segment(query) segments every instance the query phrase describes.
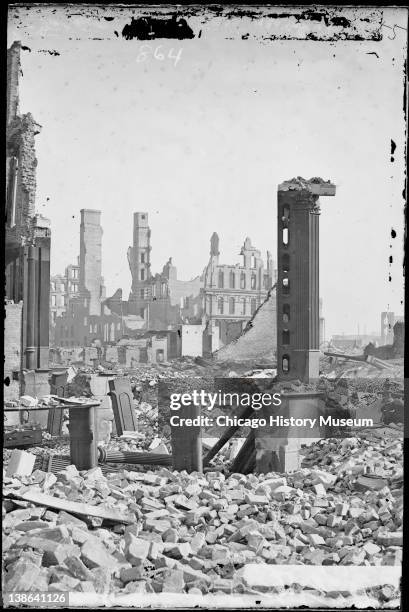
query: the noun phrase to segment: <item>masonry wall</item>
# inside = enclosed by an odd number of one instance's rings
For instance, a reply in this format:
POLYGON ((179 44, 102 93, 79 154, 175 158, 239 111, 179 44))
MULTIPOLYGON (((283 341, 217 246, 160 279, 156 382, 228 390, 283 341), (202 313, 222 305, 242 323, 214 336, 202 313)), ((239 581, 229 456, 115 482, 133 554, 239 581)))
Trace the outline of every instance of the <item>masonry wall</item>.
POLYGON ((203 347, 202 348, 203 341, 203 337, 204 325, 182 325, 181 333, 182 335, 182 356, 192 356, 194 357, 202 355, 203 347))
POLYGON ((22 357, 21 353, 22 339, 22 303, 16 304, 6 304, 5 306, 4 339, 4 379, 9 378, 10 385, 4 385, 4 400, 17 400, 19 396, 19 382, 13 379, 13 371, 19 371, 21 367, 21 363, 22 357))
POLYGON ((102 264, 102 237, 103 231, 100 222, 101 212, 97 210, 81 209, 81 215, 80 238, 80 289, 81 293, 88 294, 89 300, 89 315, 101 315, 101 300, 104 296, 103 291, 102 264))
POLYGON ((276 317, 276 290, 271 288, 265 301, 263 302, 247 325, 243 333, 236 340, 216 351, 213 355, 214 359, 221 362, 225 361, 242 362, 264 359, 274 360, 277 348, 276 317))

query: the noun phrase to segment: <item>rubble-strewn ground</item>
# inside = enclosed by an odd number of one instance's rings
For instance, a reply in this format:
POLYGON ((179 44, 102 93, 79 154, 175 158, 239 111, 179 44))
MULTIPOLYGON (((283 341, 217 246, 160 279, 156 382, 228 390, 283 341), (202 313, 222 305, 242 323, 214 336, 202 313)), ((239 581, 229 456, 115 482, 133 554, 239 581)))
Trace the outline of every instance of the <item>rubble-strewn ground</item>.
MULTIPOLYGON (((73 591, 92 593, 226 593, 249 594, 281 591, 253 581, 258 572, 253 564, 363 566, 400 565, 402 545, 402 430, 391 427, 377 435, 375 429, 363 437, 323 440, 305 449, 304 468, 292 474, 226 475, 216 469, 203 474, 176 473, 164 468, 154 470, 135 467, 134 471, 121 470, 103 475, 99 467, 81 474, 71 465, 56 475, 36 470, 30 477, 4 478, 3 535, 4 590, 73 591), (73 514, 19 500, 18 496, 33 491, 42 492, 63 500, 88 503, 90 516, 73 514), (132 515, 132 524, 109 522, 91 516, 92 506, 132 515)), ((380 568, 378 586, 368 588, 366 594, 383 604, 396 601, 397 589, 382 582, 382 572, 380 568)), ((109 447, 130 448, 128 442, 113 440, 109 447)), ((344 592, 335 594, 342 599, 351 595, 347 584, 344 592)), ((306 587, 292 584, 289 576, 288 586, 296 592, 306 587)), ((320 594, 333 599, 334 593, 327 594, 324 583, 320 594)), ((50 452, 43 448, 29 450, 38 454, 50 452)), ((5 451, 5 467, 11 451, 5 451)))
MULTIPOLYGON (((314 603, 341 607, 364 601, 365 605, 389 607, 398 605, 399 589, 390 572, 401 572, 403 500, 402 426, 375 427, 355 437, 326 439, 303 449, 303 469, 289 474, 228 474, 238 443, 232 440, 211 462, 210 469, 203 474, 176 473, 166 468, 106 465, 79 474, 75 467, 55 461, 51 472, 45 472, 47 456, 69 456, 69 437, 53 438, 43 433, 43 446, 29 449, 41 467, 27 477, 4 477, 3 520, 4 591, 68 591, 86 594, 134 594, 143 597, 159 593, 201 595, 212 594, 262 597, 266 595, 299 596, 298 605, 318 597, 314 603), (367 568, 376 571, 376 581, 364 581, 359 585, 331 586, 330 571, 351 566, 357 567, 356 577, 367 568), (80 512, 66 511, 52 506, 82 502, 88 506, 80 512), (112 510, 119 520, 108 520, 92 515, 101 509, 112 510), (318 586, 311 566, 330 572, 318 586), (41 504, 22 499, 38 493, 49 495, 41 504), (292 579, 291 567, 305 568, 303 578, 292 579), (288 573, 273 572, 270 566, 289 566, 288 573)), ((113 438, 105 445, 105 450, 171 452, 170 433, 157 410, 157 388, 161 380, 182 379, 188 384, 195 376, 272 378, 275 372, 263 364, 251 371, 231 365, 223 370, 187 358, 168 364, 142 367, 129 373, 134 390, 138 429, 131 437, 113 438), (156 451, 154 438, 160 434, 162 450, 156 451)), ((322 361, 323 378, 307 386, 296 381, 281 384, 281 391, 319 390, 324 392, 327 404, 344 410, 365 411, 379 419, 385 385, 397 398, 402 390, 400 361, 393 372, 376 370, 373 377, 362 378, 362 370, 351 371, 351 364, 322 361), (344 375, 354 379, 345 384, 344 375)), ((12 451, 8 448, 4 452, 5 471, 12 451)), ((86 394, 79 386, 78 395, 86 394)))

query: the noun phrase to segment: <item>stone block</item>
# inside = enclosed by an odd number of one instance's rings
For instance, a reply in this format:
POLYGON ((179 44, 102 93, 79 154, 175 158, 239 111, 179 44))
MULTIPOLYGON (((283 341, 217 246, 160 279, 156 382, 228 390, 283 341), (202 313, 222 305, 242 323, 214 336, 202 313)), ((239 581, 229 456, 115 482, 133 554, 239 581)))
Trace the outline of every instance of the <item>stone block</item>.
POLYGON ((17 449, 13 449, 7 466, 6 473, 6 477, 16 477, 27 476, 31 474, 33 470, 35 462, 36 456, 26 451, 17 449))
POLYGON ((85 565, 90 569, 98 568, 102 567, 107 569, 114 570, 120 568, 120 562, 112 555, 108 551, 102 542, 88 540, 81 546, 81 558, 85 565))
POLYGON ((30 561, 22 558, 18 560, 14 566, 9 570, 5 576, 5 590, 11 592, 30 591, 37 580, 41 570, 40 567, 34 564, 30 561))

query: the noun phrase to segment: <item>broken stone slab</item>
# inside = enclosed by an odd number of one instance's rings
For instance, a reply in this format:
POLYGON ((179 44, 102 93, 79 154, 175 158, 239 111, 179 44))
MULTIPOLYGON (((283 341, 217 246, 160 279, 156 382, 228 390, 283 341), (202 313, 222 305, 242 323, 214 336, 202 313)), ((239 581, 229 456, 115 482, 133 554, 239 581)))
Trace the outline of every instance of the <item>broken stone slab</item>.
POLYGON ((181 559, 189 556, 192 552, 192 550, 189 543, 185 542, 186 543, 175 543, 177 544, 169 543, 165 543, 164 546, 163 553, 167 556, 177 559, 181 559))
POLYGON ((153 531, 157 533, 162 534, 168 531, 171 527, 171 522, 167 520, 163 520, 159 519, 158 520, 152 519, 146 519, 144 525, 146 530, 147 529, 153 531))
POLYGON ((122 568, 120 571, 120 577, 121 581, 125 584, 142 579, 144 576, 144 571, 142 566, 136 566, 128 568, 122 568))
POLYGON ((269 498, 265 495, 259 495, 253 494, 249 492, 245 494, 245 498, 244 501, 248 504, 262 505, 270 503, 269 502, 269 498))
POLYGON ((138 538, 131 533, 127 533, 125 536, 125 555, 127 560, 134 566, 138 566, 142 565, 143 561, 147 558, 150 550, 150 542, 141 538, 138 538))
POLYGON ((65 559, 64 564, 68 569, 72 576, 82 581, 89 581, 92 583, 93 578, 93 574, 81 560, 81 559, 75 556, 70 556, 65 559))
POLYGON ((323 484, 321 483, 315 485, 314 486, 313 484, 316 495, 320 497, 325 497, 326 495, 326 490, 323 484))
POLYGON ((85 522, 69 513, 65 511, 62 511, 58 513, 57 524, 72 525, 76 526, 76 527, 87 530, 88 528, 86 522, 85 522))
POLYGON ((49 592, 53 592, 57 591, 61 592, 68 591, 72 591, 76 590, 80 583, 80 580, 66 574, 62 572, 56 572, 51 578, 49 583, 48 590, 49 592))
POLYGON ((5 591, 15 592, 30 591, 40 575, 41 568, 30 561, 26 559, 19 559, 9 571, 5 575, 5 591))
POLYGON ((312 480, 312 485, 318 484, 322 484, 326 489, 330 487, 335 483, 337 479, 337 475, 332 474, 328 472, 321 470, 312 470, 310 476, 312 480))
POLYGON ((42 538, 55 541, 56 542, 69 542, 70 535, 68 530, 65 525, 61 525, 54 527, 50 527, 48 524, 46 528, 41 528, 33 530, 30 534, 31 537, 38 538, 42 538))
POLYGON ((48 527, 50 525, 46 521, 38 520, 37 521, 33 520, 29 520, 24 522, 16 524, 14 528, 17 531, 22 531, 24 532, 39 529, 48 527))
POLYGON ((363 548, 369 557, 377 554, 381 551, 381 547, 376 545, 372 542, 366 542, 368 543, 364 544, 363 548))
POLYGON ((69 525, 68 528, 72 539, 74 543, 80 546, 81 546, 91 537, 88 531, 85 530, 80 527, 74 526, 69 525))
POLYGON ((19 546, 24 546, 32 548, 44 553, 42 558, 43 566, 47 567, 51 565, 61 565, 68 556, 79 555, 79 547, 74 544, 67 542, 58 542, 50 539, 29 536, 25 536, 19 539, 16 544, 19 546))
POLYGON ((109 553, 102 542, 88 540, 81 546, 81 558, 85 565, 90 569, 99 568, 101 567, 112 570, 119 570, 122 564, 114 556, 109 553))
POLYGON ((183 593, 185 585, 185 583, 183 575, 183 571, 179 569, 166 569, 163 574, 163 581, 161 585, 161 592, 178 593, 183 593))
POLYGON ((32 508, 25 508, 23 509, 13 510, 7 513, 3 518, 3 524, 2 522, 3 529, 15 529, 16 525, 24 521, 30 520, 32 516, 32 508))
POLYGON ((133 516, 118 512, 109 511, 103 508, 80 502, 69 501, 39 492, 27 492, 20 494, 14 492, 12 496, 43 506, 64 510, 70 513, 99 518, 121 523, 128 524, 132 523, 135 520, 133 516))
POLYGON ((112 589, 112 570, 107 568, 102 567, 98 567, 91 570, 93 577, 92 582, 97 593, 110 593, 112 589))
POLYGON ((82 580, 79 585, 77 589, 78 591, 86 593, 96 593, 96 591, 94 585, 91 581, 82 580))
POLYGON ((272 499, 279 501, 283 501, 287 499, 290 495, 296 491, 296 489, 286 485, 280 485, 272 490, 271 495, 272 499))
POLYGON ((380 478, 374 478, 367 476, 360 476, 355 483, 354 488, 358 491, 380 491, 388 484, 386 479, 380 478))
POLYGON ((389 532, 385 532, 378 533, 377 540, 380 544, 387 547, 392 546, 403 546, 403 531, 389 532))

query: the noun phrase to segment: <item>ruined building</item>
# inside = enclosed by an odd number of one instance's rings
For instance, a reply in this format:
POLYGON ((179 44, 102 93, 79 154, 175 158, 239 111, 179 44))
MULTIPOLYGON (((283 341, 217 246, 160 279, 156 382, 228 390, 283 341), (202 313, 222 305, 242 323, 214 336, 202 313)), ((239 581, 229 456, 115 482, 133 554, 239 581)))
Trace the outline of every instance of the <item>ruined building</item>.
POLYGON ((166 331, 188 322, 201 322, 201 304, 200 289, 202 282, 200 277, 187 282, 178 280, 176 269, 170 258, 160 274, 152 275, 150 269, 150 232, 147 213, 134 213, 134 235, 133 246, 128 251, 128 259, 132 276, 132 287, 128 302, 122 299, 122 290, 118 289, 113 296, 106 298, 102 273, 102 239, 101 212, 97 210, 83 209, 81 213, 80 238, 80 253, 77 266, 68 266, 64 275, 53 276, 51 287, 52 334, 54 347, 72 348, 90 346, 94 344, 116 344, 123 336, 136 337, 149 330, 166 331))
POLYGON ((393 330, 395 323, 404 321, 404 317, 396 315, 394 312, 381 312, 381 336, 380 341, 381 345, 387 345, 392 344, 394 339, 394 335, 393 330))
POLYGON ((101 211, 88 209, 81 209, 80 237, 80 254, 77 266, 68 266, 64 277, 58 276, 52 278, 51 305, 52 313, 56 313, 53 323, 53 345, 63 347, 81 347, 89 345, 96 339, 115 339, 121 336, 122 330, 120 318, 112 315, 103 308, 103 302, 105 298, 105 291, 104 280, 102 276, 102 242, 101 211))
POLYGON ((203 321, 205 328, 203 350, 205 354, 213 352, 232 341, 238 338, 257 309, 264 301, 274 282, 274 267, 271 254, 267 251, 267 264, 266 269, 259 250, 252 246, 250 238, 246 238, 240 253, 243 258, 242 264, 227 265, 219 263, 219 236, 214 232, 210 241, 210 259, 204 273, 203 302, 203 321))
POLYGON ((178 353, 195 356, 213 351, 238 338, 257 309, 264 301, 274 281, 274 266, 269 253, 265 269, 260 253, 247 237, 241 251, 243 264, 227 265, 219 264, 218 238, 215 233, 211 240, 211 252, 209 264, 201 274, 189 281, 182 281, 177 278, 177 270, 170 257, 160 273, 153 274, 151 268, 151 233, 147 212, 134 212, 133 243, 127 253, 132 279, 131 291, 128 300, 123 300, 121 288, 107 299, 102 276, 102 257, 100 211, 84 209, 81 213, 79 266, 68 266, 64 276, 52 277, 51 299, 53 346, 66 349, 96 345, 112 347, 109 353, 115 361, 116 352, 113 346, 121 341, 133 340, 134 360, 147 360, 144 341, 151 343, 153 353, 176 357, 178 353), (152 345, 162 337, 168 338, 169 344, 165 351, 152 345))
POLYGON ((50 281, 50 251, 51 233, 49 220, 36 213, 35 207, 37 162, 35 148, 35 138, 42 130, 30 113, 21 115, 19 109, 19 89, 21 42, 15 42, 7 52, 7 121, 5 233, 5 272, 6 278, 5 295, 6 299, 5 314, 5 377, 10 383, 5 390, 6 395, 10 397, 19 393, 25 386, 24 370, 32 372, 32 380, 48 375, 44 370, 48 369, 49 351, 49 303, 50 281))
POLYGON ((62 317, 67 310, 68 305, 72 299, 78 297, 79 293, 79 272, 80 268, 78 259, 78 265, 70 265, 66 267, 64 275, 55 275, 51 277, 50 290, 50 344, 54 344, 54 336, 56 321, 57 317, 62 317))
POLYGON ((163 268, 161 273, 153 274, 151 270, 150 256, 151 252, 151 231, 148 221, 148 212, 134 212, 133 246, 129 247, 127 255, 132 278, 132 285, 128 303, 124 306, 128 314, 139 315, 145 322, 146 329, 166 329, 185 322, 201 322, 201 301, 199 295, 203 284, 202 277, 198 276, 190 281, 182 281, 177 279, 177 270, 170 258, 163 268))

